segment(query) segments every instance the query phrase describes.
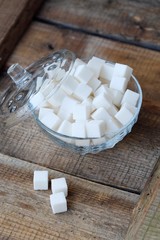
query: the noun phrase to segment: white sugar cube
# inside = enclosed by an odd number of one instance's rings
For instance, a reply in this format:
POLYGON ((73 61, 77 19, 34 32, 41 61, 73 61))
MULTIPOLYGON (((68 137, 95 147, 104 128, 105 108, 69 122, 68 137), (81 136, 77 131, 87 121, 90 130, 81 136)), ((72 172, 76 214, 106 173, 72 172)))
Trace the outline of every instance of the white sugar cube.
POLYGON ((112 98, 112 102, 115 106, 120 107, 123 95, 121 91, 120 93, 120 91, 115 89, 109 88, 110 94, 110 95, 112 98))
POLYGON ((51 112, 47 112, 41 119, 41 122, 49 128, 53 130, 57 130, 57 129, 59 126, 61 122, 61 120, 55 113, 51 112))
POLYGON ((109 63, 107 63, 103 64, 103 65, 100 72, 100 78, 103 78, 101 79, 106 80, 106 83, 108 83, 108 80, 110 82, 112 78, 114 70, 114 65, 109 63))
POLYGON ((116 63, 114 68, 113 77, 117 76, 124 77, 127 79, 128 82, 132 74, 133 70, 132 68, 126 65, 122 64, 116 63))
POLYGON ((98 95, 93 99, 93 104, 97 109, 101 107, 107 108, 110 107, 111 103, 110 99, 107 97, 105 93, 102 93, 98 95))
POLYGON ((127 87, 128 81, 126 77, 117 76, 113 76, 113 77, 110 84, 110 88, 112 88, 118 90, 123 93, 124 93, 127 87))
POLYGON ((100 108, 98 109, 90 116, 94 119, 99 120, 103 120, 106 124, 106 131, 108 132, 112 131, 116 131, 121 128, 121 124, 117 121, 107 112, 105 108, 100 108))
POLYGON ((82 83, 80 83, 74 92, 74 96, 78 98, 78 99, 83 101, 84 100, 89 97, 92 92, 92 88, 86 84, 82 83))
POLYGON ((73 119, 76 120, 85 120, 89 119, 91 110, 91 107, 89 105, 85 104, 77 104, 74 106, 73 113, 73 119))
POLYGON ((73 123, 72 124, 72 136, 75 137, 82 138, 86 138, 86 132, 85 125, 85 121, 77 121, 73 123))
POLYGON ((86 127, 87 137, 92 138, 99 138, 103 136, 105 132, 106 128, 105 122, 102 120, 92 120, 87 122, 86 123, 86 127))
POLYGON ((80 59, 78 58, 77 57, 73 65, 72 69, 69 74, 69 75, 73 76, 75 72, 77 67, 81 65, 85 65, 87 64, 80 59))
POLYGON ((90 139, 81 139, 83 140, 79 139, 77 140, 76 138, 75 143, 75 145, 78 146, 90 146, 90 139))
POLYGON ((56 92, 51 95, 53 96, 48 96, 48 102, 54 107, 58 108, 62 103, 64 99, 67 95, 63 90, 62 88, 59 88, 56 92))
POLYGON ((78 85, 78 81, 72 76, 69 75, 68 77, 63 80, 61 87, 66 93, 70 95, 74 92, 78 85))
POLYGON ((128 109, 124 106, 123 105, 117 113, 116 112, 115 118, 123 125, 127 124, 132 118, 134 114, 128 109))
POLYGON ((98 78, 103 64, 105 63, 105 60, 101 59, 97 57, 94 56, 88 61, 87 66, 94 72, 94 76, 97 78, 98 78))
POLYGON ((96 96, 102 93, 105 93, 107 95, 109 93, 109 89, 108 84, 101 84, 99 88, 94 92, 94 96, 96 96))
POLYGON ((44 96, 45 97, 46 97, 52 92, 56 85, 54 82, 50 82, 47 86, 44 87, 40 90, 41 92, 44 96))
POLYGON ((58 116, 62 119, 70 120, 71 122, 72 118, 73 112, 74 107, 78 102, 79 101, 73 98, 68 96, 66 96, 63 100, 58 113, 58 116))
POLYGON ((39 110, 39 115, 38 116, 40 120, 47 114, 49 113, 53 113, 53 109, 49 108, 41 107, 39 110))
POLYGON ((33 184, 34 191, 35 190, 48 190, 48 171, 34 171, 33 184))
POLYGON ((74 72, 74 77, 80 81, 80 82, 85 83, 86 83, 91 80, 94 75, 94 73, 91 69, 90 71, 90 68, 85 65, 81 65, 77 67, 75 73, 74 72))
POLYGON ((100 137, 102 138, 100 138, 95 139, 97 138, 93 139, 92 140, 93 145, 98 145, 102 144, 106 142, 106 138, 104 137, 100 137))
POLYGON ((72 136, 72 126, 71 122, 67 121, 69 120, 64 120, 59 127, 57 131, 57 132, 67 136, 72 136))
POLYGON ((124 106, 130 111, 131 111, 134 115, 137 110, 137 107, 136 107, 125 102, 121 105, 124 106))
POLYGON ((36 107, 41 105, 45 99, 44 98, 43 94, 39 91, 39 92, 32 96, 34 97, 31 97, 30 102, 30 103, 32 107, 32 108, 36 108, 36 107))
POLYGON ((94 93, 99 86, 100 86, 101 82, 101 81, 94 77, 88 82, 88 84, 92 89, 92 90, 94 93))
POLYGON ((62 178, 58 178, 54 179, 51 180, 51 186, 52 192, 53 194, 61 192, 65 193, 64 194, 66 198, 68 194, 68 188, 66 180, 63 176, 62 178))
POLYGON ((123 97, 122 100, 121 104, 126 103, 133 106, 136 106, 139 98, 139 93, 137 93, 131 90, 127 89, 126 92, 125 92, 123 97))
POLYGON ((58 192, 60 193, 57 193, 50 195, 50 202, 52 209, 52 210, 54 214, 59 213, 66 212, 67 210, 67 201, 63 192, 58 192))
POLYGON ((87 106, 89 106, 89 107, 91 110, 92 113, 96 108, 93 106, 92 101, 93 103, 93 98, 91 96, 82 101, 82 105, 83 104, 87 106))
POLYGON ((36 84, 36 91, 38 91, 42 85, 43 83, 43 77, 37 77, 36 84))

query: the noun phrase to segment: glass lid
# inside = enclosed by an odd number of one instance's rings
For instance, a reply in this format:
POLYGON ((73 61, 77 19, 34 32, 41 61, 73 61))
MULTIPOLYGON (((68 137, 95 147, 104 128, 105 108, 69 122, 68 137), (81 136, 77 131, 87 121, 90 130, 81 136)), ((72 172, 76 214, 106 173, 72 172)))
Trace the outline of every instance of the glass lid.
POLYGON ((54 94, 61 82, 68 74, 72 68, 75 58, 74 53, 66 49, 62 49, 52 54, 33 63, 25 69, 18 64, 13 64, 8 70, 6 75, 0 78, 0 129, 2 129, 13 126, 22 120, 26 119, 30 115, 33 110, 43 103, 43 96, 39 90, 42 88, 49 94, 54 94), (56 79, 55 84, 51 86, 50 82, 52 78, 56 79), (47 85, 49 87, 47 90, 47 85))

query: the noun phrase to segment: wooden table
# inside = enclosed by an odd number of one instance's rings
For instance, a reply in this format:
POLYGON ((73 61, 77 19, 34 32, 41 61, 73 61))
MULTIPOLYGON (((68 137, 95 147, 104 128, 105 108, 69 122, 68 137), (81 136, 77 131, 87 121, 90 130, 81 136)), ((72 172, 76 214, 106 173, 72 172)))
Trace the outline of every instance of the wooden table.
POLYGON ((124 239, 131 240, 160 240, 160 168, 159 164, 160 146, 160 83, 160 23, 159 19, 160 11, 160 1, 132 1, 78 0, 58 1, 50 0, 44 1, 39 11, 32 20, 33 15, 40 5, 40 2, 23 0, 20 5, 16 0, 8 5, 9 1, 0 1, 1 23, 7 23, 1 26, 0 58, 4 65, 3 72, 12 64, 18 62, 24 67, 32 62, 57 50, 64 48, 72 50, 82 59, 93 55, 116 62, 127 64, 134 69, 134 74, 138 79, 143 91, 143 104, 138 121, 129 135, 112 149, 103 151, 95 155, 89 154, 83 156, 62 148, 58 146, 42 133, 32 117, 11 128, 6 130, 0 134, 0 240, 14 240, 27 239, 32 240, 53 239, 84 240, 93 239, 120 240, 124 239), (49 170, 49 179, 60 177, 66 177, 69 186, 68 209, 66 213, 54 215, 51 210, 49 199, 50 191, 33 191, 33 171, 43 169, 49 170), (31 24, 27 27, 32 18, 31 24), (25 32, 22 38, 19 37, 25 32))

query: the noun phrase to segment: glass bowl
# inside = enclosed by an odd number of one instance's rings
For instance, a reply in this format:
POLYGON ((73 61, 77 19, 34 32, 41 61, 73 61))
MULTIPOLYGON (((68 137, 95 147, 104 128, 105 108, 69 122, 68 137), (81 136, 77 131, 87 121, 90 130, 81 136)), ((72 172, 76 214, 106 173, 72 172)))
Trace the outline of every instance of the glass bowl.
MULTIPOLYGON (((139 98, 136 107, 138 108, 137 109, 132 118, 129 122, 117 131, 112 133, 106 134, 100 138, 82 138, 72 137, 64 135, 52 130, 45 125, 39 120, 38 113, 39 110, 37 108, 33 111, 33 115, 37 123, 40 127, 54 142, 62 147, 83 155, 90 153, 94 154, 104 150, 112 148, 126 136, 127 134, 131 132, 132 128, 137 121, 140 110, 142 103, 142 91, 140 85, 138 81, 134 75, 132 75, 129 81, 127 88, 138 93, 139 93, 139 98)), ((107 63, 116 64, 107 61, 105 62, 107 63)))

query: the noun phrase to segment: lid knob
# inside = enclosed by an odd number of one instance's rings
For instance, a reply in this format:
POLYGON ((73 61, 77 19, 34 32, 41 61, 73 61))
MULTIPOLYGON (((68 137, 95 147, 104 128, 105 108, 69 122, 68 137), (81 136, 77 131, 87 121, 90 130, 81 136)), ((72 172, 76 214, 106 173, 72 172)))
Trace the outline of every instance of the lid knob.
POLYGON ((17 63, 12 65, 11 65, 9 69, 8 68, 7 73, 18 87, 21 88, 25 86, 30 81, 32 77, 32 75, 28 72, 21 66, 17 63))

